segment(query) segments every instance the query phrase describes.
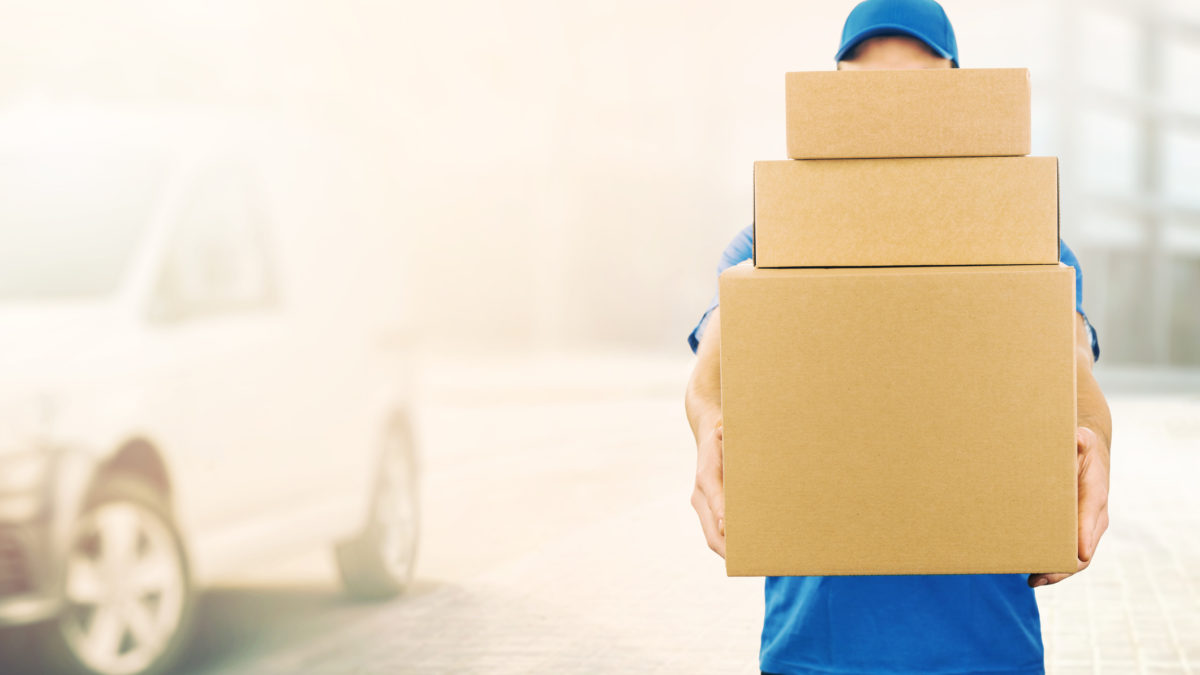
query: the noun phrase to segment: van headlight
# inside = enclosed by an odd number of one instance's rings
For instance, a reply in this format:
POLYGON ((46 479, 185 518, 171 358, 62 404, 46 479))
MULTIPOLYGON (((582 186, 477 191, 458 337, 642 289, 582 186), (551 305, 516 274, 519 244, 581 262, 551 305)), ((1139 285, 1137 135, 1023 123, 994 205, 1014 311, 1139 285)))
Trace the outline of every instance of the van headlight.
POLYGON ((0 495, 11 492, 35 489, 43 483, 50 461, 48 433, 54 408, 49 396, 30 396, 2 402, 0 406, 0 495))
POLYGON ((46 500, 48 482, 52 471, 53 453, 49 452, 45 443, 45 428, 48 421, 46 402, 36 399, 19 400, 20 405, 6 405, 0 408, 0 520, 28 519, 39 513, 46 500))
POLYGON ((39 450, 0 455, 0 522, 26 521, 37 517, 47 502, 46 484, 51 468, 51 455, 44 451, 39 450))

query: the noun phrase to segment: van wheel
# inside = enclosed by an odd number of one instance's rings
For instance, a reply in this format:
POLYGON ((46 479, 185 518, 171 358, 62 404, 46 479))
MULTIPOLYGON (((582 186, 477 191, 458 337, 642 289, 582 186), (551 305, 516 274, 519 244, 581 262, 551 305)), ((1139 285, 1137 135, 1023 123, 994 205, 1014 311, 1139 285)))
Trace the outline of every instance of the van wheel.
POLYGON ((179 659, 188 641, 195 603, 185 551, 178 529, 162 496, 135 477, 119 474, 106 477, 94 490, 74 526, 61 577, 64 606, 58 617, 37 629, 47 662, 59 672, 92 675, 152 675, 167 672, 179 659))
POLYGON ((348 594, 356 599, 377 600, 393 597, 402 591, 412 580, 419 536, 419 507, 416 459, 410 433, 404 425, 395 425, 385 437, 373 489, 367 522, 358 536, 335 547, 335 555, 342 582, 348 594))

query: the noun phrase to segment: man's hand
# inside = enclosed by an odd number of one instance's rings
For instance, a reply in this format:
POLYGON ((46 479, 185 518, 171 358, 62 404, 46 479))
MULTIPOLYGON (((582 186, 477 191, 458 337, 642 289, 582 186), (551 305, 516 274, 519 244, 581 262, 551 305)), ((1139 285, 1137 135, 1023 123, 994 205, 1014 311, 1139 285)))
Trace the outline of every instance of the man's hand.
MULTIPOLYGON (((1109 525, 1108 508, 1110 451, 1103 437, 1086 427, 1079 427, 1076 434, 1077 446, 1078 508, 1078 572, 1088 567, 1095 552, 1099 540, 1109 525)), ((1072 575, 1065 573, 1049 574, 1031 574, 1028 579, 1029 585, 1035 587, 1056 583, 1072 575)))
POLYGON ((697 513, 709 547, 723 558, 725 553, 724 506, 723 483, 723 428, 719 420, 714 424, 708 426, 708 430, 698 434, 697 445, 697 469, 691 503, 697 513))
POLYGON ((709 547, 724 558, 725 552, 724 502, 723 483, 723 422, 720 383, 720 311, 718 307, 711 314, 697 351, 697 361, 689 382, 685 398, 685 407, 697 449, 697 467, 691 503, 698 515, 709 547))

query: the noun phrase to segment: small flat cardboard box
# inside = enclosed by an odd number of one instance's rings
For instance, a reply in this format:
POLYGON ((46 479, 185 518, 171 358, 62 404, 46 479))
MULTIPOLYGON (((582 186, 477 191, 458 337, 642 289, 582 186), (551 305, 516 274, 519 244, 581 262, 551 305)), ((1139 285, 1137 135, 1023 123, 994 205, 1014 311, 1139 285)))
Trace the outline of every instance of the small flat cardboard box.
POLYGON ((1000 573, 1075 572, 1077 538, 1073 268, 1066 265, 852 269, 757 269, 743 263, 720 276, 727 573, 732 576, 1000 573))
POLYGON ((1058 163, 1056 157, 992 157, 970 158, 759 161, 754 166, 755 265, 759 267, 904 266, 940 265, 1057 264, 1059 257, 1058 163))
POLYGON ((1025 69, 934 69, 926 70, 892 70, 797 72, 786 73, 787 136, 788 157, 795 159, 1027 155, 1030 151, 1031 107, 1029 72, 1025 69))

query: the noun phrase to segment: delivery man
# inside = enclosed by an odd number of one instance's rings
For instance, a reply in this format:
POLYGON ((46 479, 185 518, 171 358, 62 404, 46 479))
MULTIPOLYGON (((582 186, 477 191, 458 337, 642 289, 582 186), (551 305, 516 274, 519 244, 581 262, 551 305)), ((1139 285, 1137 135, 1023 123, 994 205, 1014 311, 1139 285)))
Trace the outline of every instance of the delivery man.
MULTIPOLYGON (((1069 574, 991 575, 768 577, 765 581, 765 612, 759 664, 764 673, 792 675, 862 674, 1044 674, 1044 658, 1039 615, 1032 587, 1059 582, 1069 574)), ((847 19, 836 61, 839 69, 911 69, 959 67, 954 31, 941 6, 932 0, 868 0, 856 6, 847 19)), ((1078 571, 1088 566, 1107 524, 1111 421, 1107 403, 1092 373, 1093 360, 1099 357, 1098 341, 1081 307, 1082 278, 1079 263, 1065 244, 1060 247, 1061 261, 1076 268, 1077 350, 1078 571)), ((699 453, 692 501, 710 548, 724 556, 724 504, 722 480, 722 414, 720 390, 720 328, 718 298, 713 301, 688 339, 698 358, 686 392, 686 408, 699 453)), ((749 226, 734 238, 722 255, 717 272, 751 258, 753 231, 749 226)))

